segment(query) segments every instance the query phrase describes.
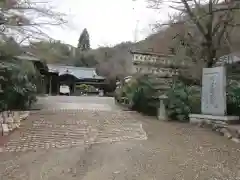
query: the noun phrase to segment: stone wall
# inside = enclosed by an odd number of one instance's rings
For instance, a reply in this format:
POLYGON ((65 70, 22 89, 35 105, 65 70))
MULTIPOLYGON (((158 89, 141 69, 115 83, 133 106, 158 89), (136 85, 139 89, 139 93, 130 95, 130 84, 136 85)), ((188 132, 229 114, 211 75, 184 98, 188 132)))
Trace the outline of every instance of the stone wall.
POLYGON ((15 129, 20 127, 20 125, 21 121, 27 118, 29 114, 29 112, 27 111, 5 111, 0 113, 0 134, 4 136, 9 134, 9 132, 13 131, 15 129))

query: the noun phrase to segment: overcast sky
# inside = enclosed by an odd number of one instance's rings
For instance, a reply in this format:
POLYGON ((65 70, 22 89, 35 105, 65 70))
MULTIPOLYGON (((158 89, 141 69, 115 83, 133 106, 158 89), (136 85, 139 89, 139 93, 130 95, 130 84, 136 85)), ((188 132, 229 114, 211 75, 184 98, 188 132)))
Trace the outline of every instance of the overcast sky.
POLYGON ((125 41, 134 41, 135 37, 135 31, 137 28, 137 40, 140 40, 146 37, 151 31, 150 25, 156 21, 159 17, 167 17, 167 11, 166 9, 159 14, 150 9, 146 8, 146 4, 145 0, 139 0, 135 1, 129 0, 60 0, 54 0, 59 3, 57 3, 57 7, 59 11, 64 12, 69 15, 70 23, 69 28, 55 28, 57 27, 51 28, 50 35, 54 38, 62 41, 65 43, 75 46, 77 46, 78 39, 82 30, 87 27, 90 35, 91 47, 96 48, 100 46, 113 45, 125 41))

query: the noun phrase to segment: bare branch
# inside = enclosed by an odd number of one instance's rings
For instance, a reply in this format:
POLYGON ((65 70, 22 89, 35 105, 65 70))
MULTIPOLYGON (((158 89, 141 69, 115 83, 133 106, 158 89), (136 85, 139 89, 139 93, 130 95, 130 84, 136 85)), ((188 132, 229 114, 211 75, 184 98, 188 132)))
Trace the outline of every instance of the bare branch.
POLYGON ((59 26, 63 25, 67 23, 65 14, 55 11, 54 7, 50 6, 49 0, 44 1, 40 0, 39 1, 29 0, 2 0, 0 3, 0 24, 2 32, 9 36, 20 36, 32 38, 37 39, 45 37, 45 38, 49 38, 47 34, 44 31, 44 27, 53 26, 59 26))
POLYGON ((166 23, 158 24, 158 27, 164 26, 168 25, 169 29, 173 24, 176 29, 179 24, 184 25, 186 30, 185 34, 181 34, 173 35, 175 39, 179 39, 178 45, 180 49, 184 47, 186 51, 181 51, 181 53, 184 52, 187 57, 192 56, 192 59, 202 60, 206 61, 208 68, 212 66, 217 58, 217 50, 220 50, 223 46, 224 43, 230 45, 230 37, 229 35, 230 31, 238 26, 238 24, 234 18, 234 14, 240 10, 240 3, 236 1, 223 2, 219 0, 175 0, 171 1, 157 0, 148 0, 152 6, 149 7, 156 7, 156 9, 167 6, 176 11, 180 12, 181 20, 175 19, 171 19, 166 23), (194 53, 195 48, 200 50, 196 53, 194 53), (197 35, 193 36, 190 34, 194 32, 197 35), (193 57, 197 54, 198 58, 193 57))

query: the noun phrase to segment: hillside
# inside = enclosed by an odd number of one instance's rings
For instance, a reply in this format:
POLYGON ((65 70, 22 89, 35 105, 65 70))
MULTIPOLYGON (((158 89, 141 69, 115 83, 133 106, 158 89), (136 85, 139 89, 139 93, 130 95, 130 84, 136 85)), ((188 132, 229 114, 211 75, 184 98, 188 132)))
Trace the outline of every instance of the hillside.
MULTIPOLYGON (((132 63, 131 55, 128 51, 137 49, 137 50, 158 52, 164 54, 169 54, 173 53, 171 50, 180 44, 175 43, 173 39, 177 34, 183 37, 190 32, 194 35, 194 40, 198 41, 197 43, 201 42, 201 36, 197 30, 185 24, 178 23, 170 26, 153 34, 149 36, 145 39, 136 43, 128 42, 124 42, 117 45, 113 47, 101 47, 97 49, 93 49, 88 51, 89 52, 80 53, 77 48, 64 44, 58 41, 50 42, 43 42, 35 43, 28 47, 28 50, 47 62, 48 63, 57 63, 69 65, 79 66, 96 67, 99 74, 110 78, 121 77, 128 75, 130 71, 132 63)), ((217 50, 217 56, 221 56, 231 52, 240 50, 240 36, 238 32, 239 28, 233 28, 228 34, 230 38, 231 44, 230 48, 223 43, 222 48, 217 50)), ((193 68, 188 74, 196 74, 196 76, 199 76, 199 72, 196 71, 202 68, 193 68)), ((185 58, 184 55, 185 51, 183 51, 183 54, 177 54, 175 59, 181 58, 185 58)), ((196 67, 204 66, 202 64, 197 64, 196 67)), ((238 13, 235 14, 236 19, 239 15, 238 13)), ((214 17, 218 19, 218 16, 214 17)))

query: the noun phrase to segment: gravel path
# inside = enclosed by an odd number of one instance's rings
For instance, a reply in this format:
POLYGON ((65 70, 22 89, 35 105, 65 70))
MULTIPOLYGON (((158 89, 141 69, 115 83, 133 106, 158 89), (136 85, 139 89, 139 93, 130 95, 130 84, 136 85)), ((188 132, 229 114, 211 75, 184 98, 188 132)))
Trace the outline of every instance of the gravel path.
POLYGON ((111 180, 204 180, 240 180, 240 145, 226 139, 209 130, 189 125, 190 124, 160 122, 152 118, 142 116, 136 113, 118 110, 115 107, 110 110, 100 109, 90 109, 45 110, 33 112, 29 119, 24 124, 20 130, 13 133, 5 145, 5 152, 0 153, 0 180, 92 180, 96 179, 111 180))

